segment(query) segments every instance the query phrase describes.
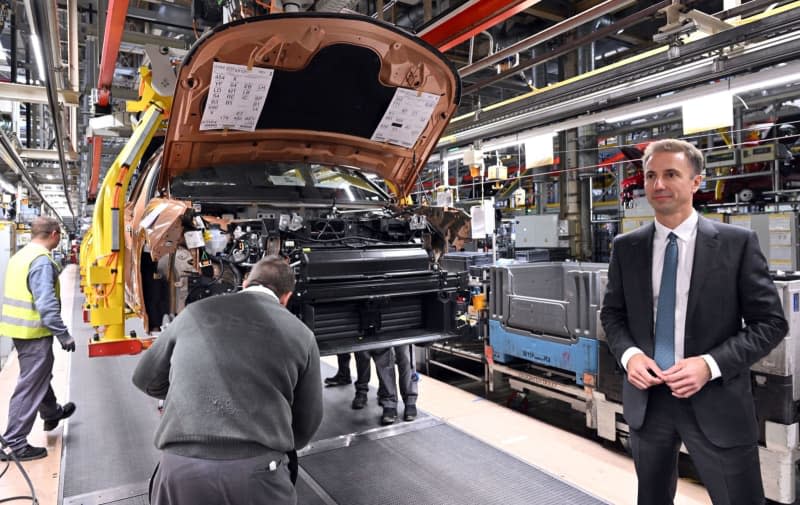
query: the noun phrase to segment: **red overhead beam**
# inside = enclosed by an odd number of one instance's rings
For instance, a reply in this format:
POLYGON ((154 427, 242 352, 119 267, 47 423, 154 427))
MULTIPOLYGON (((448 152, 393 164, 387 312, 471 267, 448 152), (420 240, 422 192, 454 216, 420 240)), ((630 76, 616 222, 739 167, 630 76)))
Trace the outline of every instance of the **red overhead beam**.
MULTIPOLYGON (((97 95, 95 106, 95 111, 99 114, 111 112, 111 89, 127 13, 129 5, 129 0, 109 0, 103 39, 101 49, 101 55, 98 74, 97 95)), ((99 172, 101 167, 102 137, 96 136, 93 140, 92 173, 87 195, 87 199, 92 202, 96 199, 99 179, 99 172)))
MULTIPOLYGON (((102 95, 99 101, 106 100, 110 91, 124 28, 125 19, 127 14, 129 4, 129 0, 109 0, 104 33, 98 78, 98 89, 102 95)), ((101 103, 101 105, 109 105, 106 103, 101 103)))
POLYGON ((485 30, 502 22, 520 12, 539 2, 541 0, 470 0, 436 22, 420 31, 418 35, 432 45, 444 52, 485 30))
POLYGON ((88 193, 87 197, 90 202, 94 202, 97 196, 101 163, 103 137, 97 136, 89 137, 89 140, 92 144, 92 172, 87 193, 88 193))

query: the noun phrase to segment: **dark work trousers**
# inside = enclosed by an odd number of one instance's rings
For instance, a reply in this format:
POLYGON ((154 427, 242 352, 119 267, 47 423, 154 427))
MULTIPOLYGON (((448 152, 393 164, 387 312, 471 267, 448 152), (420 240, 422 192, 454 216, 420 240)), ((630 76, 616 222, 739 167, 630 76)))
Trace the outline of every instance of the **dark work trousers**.
POLYGON ((697 423, 690 400, 676 399, 666 386, 655 386, 650 393, 645 421, 640 430, 631 430, 631 446, 638 479, 638 505, 671 505, 676 491, 679 448, 683 441, 694 464, 715 505, 762 505, 765 501, 761 477, 757 445, 723 448, 714 446, 703 433, 697 423))
POLYGON ((337 364, 338 366, 337 375, 348 378, 351 376, 350 369, 350 353, 342 353, 337 355, 337 364))
POLYGON ((416 404, 418 393, 417 385, 418 381, 418 377, 415 366, 416 366, 413 351, 413 345, 409 344, 395 347, 394 349, 399 385, 400 394, 406 406, 412 406, 416 404))
POLYGON ((166 452, 162 452, 158 468, 153 478, 150 505, 193 505, 197 504, 242 505, 297 505, 297 497, 295 488, 290 479, 289 458, 285 453, 273 452, 253 458, 230 460, 215 460, 184 457, 166 452))
POLYGON ((358 376, 355 384, 356 394, 367 394, 369 388, 368 384, 371 376, 370 365, 369 360, 371 356, 374 361, 379 382, 378 395, 379 400, 386 409, 396 408, 397 402, 397 393, 396 378, 392 348, 386 348, 367 351, 360 351, 355 353, 357 372, 358 376))
POLYGON ((10 448, 15 451, 24 448, 27 444, 27 438, 35 422, 37 411, 44 420, 57 419, 61 414, 61 408, 50 385, 54 360, 53 349, 53 336, 48 336, 43 338, 29 339, 13 339, 17 352, 20 370, 20 374, 14 391, 10 399, 8 424, 3 438, 8 442, 10 448))
MULTIPOLYGON (((368 384, 371 375, 370 364, 370 356, 368 351, 354 353, 356 357, 356 367, 357 371, 356 386, 356 391, 368 390, 368 384), (365 388, 358 388, 359 384, 367 385, 365 388)), ((351 376, 350 367, 351 353, 337 354, 337 362, 338 366, 337 375, 341 375, 348 378, 351 376)))

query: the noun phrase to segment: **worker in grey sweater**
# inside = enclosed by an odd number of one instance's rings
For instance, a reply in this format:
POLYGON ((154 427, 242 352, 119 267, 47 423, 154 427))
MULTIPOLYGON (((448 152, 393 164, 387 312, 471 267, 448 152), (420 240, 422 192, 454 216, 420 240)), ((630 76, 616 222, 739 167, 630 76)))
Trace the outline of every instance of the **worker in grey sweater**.
POLYGON ((322 390, 318 349, 313 333, 285 307, 291 296, 295 281, 294 273, 282 258, 273 256, 261 260, 253 268, 244 283, 243 292, 205 299, 187 306, 163 332, 140 360, 133 377, 134 384, 148 395, 165 400, 163 415, 155 436, 155 444, 162 452, 158 469, 153 479, 151 501, 152 505, 173 505, 207 503, 295 505, 298 499, 290 477, 287 454, 307 445, 322 420, 322 390))

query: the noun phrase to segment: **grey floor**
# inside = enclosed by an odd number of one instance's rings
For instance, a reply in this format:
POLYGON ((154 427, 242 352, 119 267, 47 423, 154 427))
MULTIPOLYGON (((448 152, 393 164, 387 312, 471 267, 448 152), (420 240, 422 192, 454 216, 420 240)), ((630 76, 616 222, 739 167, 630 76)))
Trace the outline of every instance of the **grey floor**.
MULTIPOLYGON (((153 435, 159 419, 156 400, 149 398, 133 386, 131 379, 133 370, 138 360, 137 356, 124 356, 97 358, 88 358, 87 345, 93 333, 92 328, 82 322, 82 296, 74 285, 76 299, 73 305, 71 328, 77 343, 77 351, 71 356, 70 375, 70 399, 76 403, 78 411, 70 421, 64 442, 63 483, 62 497, 69 497, 143 482, 150 478, 159 454, 153 444, 153 435)), ((141 323, 127 325, 141 332, 141 323)))

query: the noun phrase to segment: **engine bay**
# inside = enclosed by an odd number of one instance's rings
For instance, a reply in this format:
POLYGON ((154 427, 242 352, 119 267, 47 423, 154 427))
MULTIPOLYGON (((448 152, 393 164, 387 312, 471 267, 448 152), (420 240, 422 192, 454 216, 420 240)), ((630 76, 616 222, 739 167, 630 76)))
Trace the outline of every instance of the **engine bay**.
MULTIPOLYGON (((400 208, 369 206, 341 209, 334 206, 307 206, 289 209, 256 204, 208 203, 203 204, 180 202, 182 214, 172 221, 172 241, 153 234, 150 238, 169 245, 156 247, 154 243, 141 254, 142 286, 151 329, 156 329, 163 324, 163 316, 178 313, 188 304, 207 297, 239 291, 251 267, 264 256, 279 255, 286 257, 298 273, 298 290, 304 289, 311 277, 320 278, 319 259, 314 266, 314 274, 308 268, 309 254, 313 251, 315 259, 336 253, 337 262, 349 257, 360 258, 362 251, 391 251, 392 261, 384 259, 371 267, 361 258, 350 274, 358 277, 392 275, 399 270, 420 274, 435 273, 439 270, 438 259, 445 248, 447 233, 436 225, 442 221, 441 215, 434 213, 431 221, 423 214, 400 208), (415 257, 413 267, 406 264, 400 267, 402 257, 415 257), (418 254, 425 250, 424 263, 418 254)), ((151 231, 160 227, 151 225, 151 231)), ((336 262, 323 260, 322 264, 336 262)), ((462 217, 453 211, 452 216, 462 217)))

